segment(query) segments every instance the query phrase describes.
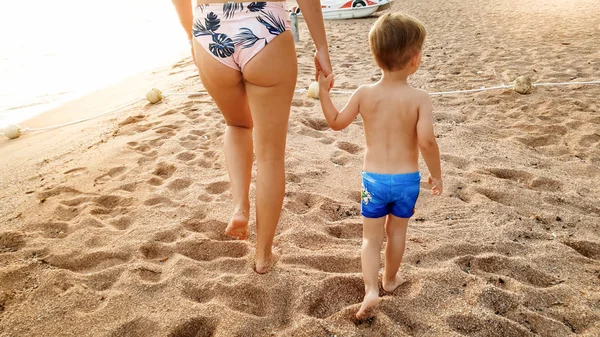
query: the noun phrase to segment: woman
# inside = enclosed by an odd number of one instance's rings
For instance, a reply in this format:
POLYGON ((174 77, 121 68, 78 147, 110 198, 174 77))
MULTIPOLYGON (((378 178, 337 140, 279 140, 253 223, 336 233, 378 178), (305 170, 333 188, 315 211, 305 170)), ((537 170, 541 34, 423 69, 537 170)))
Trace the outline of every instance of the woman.
MULTIPOLYGON (((222 113, 227 123, 225 135, 225 157, 232 189, 234 211, 225 234, 240 239, 246 239, 248 235, 249 207, 249 190, 253 160, 253 128, 255 132, 257 170, 256 185, 256 223, 257 235, 255 261, 255 270, 259 273, 266 273, 274 262, 272 244, 282 207, 285 189, 284 159, 289 115, 297 78, 297 63, 295 46, 291 32, 289 16, 284 1, 222 3, 217 0, 198 0, 193 13, 190 0, 172 0, 182 24, 192 45, 192 52, 203 84, 222 113)), ((297 0, 316 47, 315 60, 315 81, 320 70, 327 75, 332 73, 321 9, 320 0, 297 0)))

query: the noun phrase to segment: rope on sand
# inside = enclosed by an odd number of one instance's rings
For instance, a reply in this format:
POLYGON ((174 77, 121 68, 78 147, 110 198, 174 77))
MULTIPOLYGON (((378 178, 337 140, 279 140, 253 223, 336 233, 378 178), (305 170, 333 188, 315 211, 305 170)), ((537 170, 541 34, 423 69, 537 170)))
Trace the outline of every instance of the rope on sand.
MULTIPOLYGON (((519 76, 512 84, 489 87, 483 87, 475 89, 435 92, 428 93, 432 96, 450 95, 504 89, 512 89, 519 93, 524 94, 531 93, 533 87, 559 86, 578 85, 591 85, 600 84, 600 80, 573 82, 543 83, 531 83, 530 79, 524 76, 519 76)), ((0 134, 5 136, 11 139, 20 137, 21 134, 27 132, 44 131, 58 128, 83 122, 116 112, 143 100, 143 98, 138 98, 109 111, 90 117, 63 124, 40 128, 27 128, 21 129, 18 125, 14 124, 8 125, 0 134)), ((194 92, 182 92, 162 93, 159 89, 153 88, 146 95, 146 99, 153 104, 160 102, 164 97, 175 96, 183 96, 206 95, 209 93, 205 90, 194 92)), ((308 89, 303 88, 293 91, 298 94, 308 93, 308 96, 312 98, 318 98, 318 82, 312 82, 308 89)), ((329 92, 333 94, 353 94, 355 90, 341 90, 333 89, 329 92)))
MULTIPOLYGON (((434 96, 448 95, 479 92, 503 89, 514 89, 518 86, 515 83, 511 84, 506 84, 490 87, 482 87, 474 89, 434 92, 430 92, 429 95, 434 96)), ((585 85, 600 84, 600 80, 595 81, 575 82, 544 83, 529 83, 529 88, 527 88, 527 83, 525 86, 526 90, 532 87, 553 86, 578 85, 585 85)), ((166 93, 162 93, 162 97, 175 96, 182 96, 205 95, 209 93, 205 90, 194 92, 186 92, 166 93)), ((318 95, 313 94, 310 86, 308 90, 304 88, 293 91, 298 94, 309 93, 309 97, 314 98, 318 98, 318 95)), ((329 93, 336 94, 353 94, 355 90, 342 90, 332 89, 329 93)), ((311 86, 314 86, 316 82, 312 82, 311 86)))

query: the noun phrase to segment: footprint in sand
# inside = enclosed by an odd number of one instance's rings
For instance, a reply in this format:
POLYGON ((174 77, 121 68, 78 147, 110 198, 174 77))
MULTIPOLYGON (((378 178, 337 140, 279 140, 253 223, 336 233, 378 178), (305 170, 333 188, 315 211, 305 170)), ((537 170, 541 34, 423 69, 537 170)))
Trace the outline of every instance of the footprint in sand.
POLYGON ((186 162, 190 161, 196 158, 196 154, 195 154, 192 152, 188 151, 184 151, 176 155, 176 158, 179 160, 186 162))
POLYGON ((325 228, 328 234, 336 238, 343 239, 362 239, 362 222, 349 222, 347 223, 342 223, 327 225, 325 228))
POLYGON ((600 142, 600 134, 594 133, 596 134, 590 134, 581 136, 578 142, 578 144, 582 147, 586 148, 591 147, 600 142))
POLYGON ((160 281, 162 277, 162 272, 155 266, 149 266, 143 265, 141 266, 137 266, 133 271, 133 273, 137 275, 141 280, 150 283, 156 283, 160 281))
POLYGON ((508 312, 512 311, 518 307, 520 303, 517 295, 511 292, 503 290, 491 285, 486 285, 478 296, 478 301, 483 307, 487 308, 493 312, 497 315, 504 315, 508 312))
POLYGON ((336 146, 340 149, 351 154, 356 154, 362 151, 362 147, 356 144, 348 142, 342 141, 338 141, 337 143, 336 141, 336 146))
POLYGON ((295 107, 313 107, 315 106, 315 102, 311 101, 311 100, 295 98, 293 100, 291 105, 295 107))
POLYGON ((464 170, 468 168, 470 164, 469 160, 465 158, 448 154, 441 154, 441 160, 444 162, 450 163, 451 164, 455 167, 461 170, 464 170))
POLYGON ((118 230, 125 230, 129 228, 134 222, 133 218, 129 216, 121 216, 109 221, 110 225, 118 230))
POLYGON ((229 283, 223 282, 221 278, 219 283, 208 284, 204 282, 200 284, 187 284, 183 287, 182 296, 198 303, 206 303, 212 301, 218 303, 222 303, 232 310, 248 315, 259 317, 265 317, 272 310, 272 306, 269 300, 269 293, 252 283, 242 282, 235 282, 229 283))
POLYGON ((145 206, 169 206, 173 205, 173 202, 168 198, 158 196, 160 197, 154 197, 146 200, 144 203, 145 206))
POLYGON ((157 232, 153 237, 154 240, 159 242, 166 243, 170 243, 174 242, 181 236, 181 232, 182 232, 180 227, 178 227, 173 229, 162 231, 157 232))
POLYGON ((210 194, 222 194, 227 191, 229 190, 229 182, 225 181, 221 181, 217 182, 211 183, 205 187, 206 191, 210 194))
POLYGON ((313 138, 315 138, 319 139, 324 137, 325 135, 326 134, 321 131, 315 130, 309 127, 304 126, 300 126, 296 132, 297 134, 313 138))
POLYGON ((320 203, 322 201, 322 197, 316 194, 301 192, 287 192, 286 195, 287 202, 284 208, 288 210, 297 215, 305 214, 316 208, 320 203))
MULTIPOLYGON (((124 336, 133 337, 146 337, 150 333, 158 331, 159 325, 157 322, 144 317, 140 317, 122 324, 117 328, 110 332, 109 337, 120 337, 124 336)), ((196 336, 194 335, 188 335, 191 336, 196 336)))
POLYGON ((149 260, 158 261, 162 262, 168 260, 174 253, 171 247, 164 243, 155 241, 148 241, 140 246, 139 251, 144 259, 149 260))
POLYGON ((31 225, 27 228, 33 231, 41 231, 41 235, 46 238, 57 239, 61 239, 67 237, 72 232, 68 224, 69 223, 57 221, 52 221, 31 225))
POLYGON ((513 321, 508 320, 504 318, 490 315, 480 314, 454 314, 446 317, 446 322, 450 328, 462 335, 471 336, 515 336, 532 337, 537 336, 524 327, 513 321))
POLYGON ((117 167, 111 168, 108 172, 97 177, 94 181, 95 183, 99 183, 101 184, 106 182, 110 180, 121 179, 125 178, 125 174, 128 168, 125 166, 119 166, 117 167))
POLYGON ((168 335, 168 337, 211 337, 215 335, 219 323, 218 319, 200 316, 190 319, 183 323, 176 326, 168 335))
POLYGON ((130 116, 118 124, 121 127, 126 126, 131 124, 135 124, 146 119, 146 116, 144 115, 137 115, 133 116, 130 116))
POLYGON ((549 135, 541 135, 539 136, 531 135, 523 137, 515 137, 515 139, 529 147, 533 148, 546 146, 557 145, 560 143, 561 137, 551 134, 549 135))
POLYGON ((169 124, 171 125, 160 125, 156 127, 153 129, 155 133, 163 135, 163 134, 168 137, 172 137, 172 136, 176 135, 176 131, 180 130, 180 125, 169 124))
POLYGON ((182 191, 186 189, 192 185, 193 181, 192 179, 186 178, 180 178, 175 180, 174 180, 166 186, 169 190, 177 192, 182 191))
POLYGON ((232 258, 236 259, 245 257, 248 253, 248 247, 246 242, 234 241, 222 241, 206 239, 202 239, 200 240, 178 242, 176 246, 176 251, 180 254, 198 261, 210 261, 222 258, 232 258))
POLYGON ((328 145, 332 144, 335 140, 334 138, 330 137, 323 137, 325 138, 321 138, 319 141, 324 144, 328 145))
POLYGON ((341 151, 336 151, 334 152, 333 152, 330 158, 331 162, 335 165, 340 166, 344 166, 350 162, 351 158, 343 152, 341 151))
POLYGON ((300 122, 311 129, 318 131, 325 131, 330 129, 330 128, 325 119, 305 118, 304 118, 300 120, 300 122))
POLYGON ((564 241, 563 243, 571 248, 581 255, 587 258, 595 260, 600 261, 600 244, 595 242, 583 240, 570 240, 568 241, 564 241))
POLYGON ((115 189, 112 191, 124 191, 132 193, 133 192, 137 189, 137 187, 139 184, 139 182, 130 182, 132 183, 127 183, 119 186, 115 189))
POLYGON ((159 186, 163 184, 164 183, 163 179, 162 179, 158 177, 153 177, 145 181, 150 185, 155 186, 159 186))
POLYGON ((501 279, 505 280, 510 279, 535 287, 542 288, 547 288, 557 284, 557 278, 547 274, 531 266, 520 258, 512 258, 506 257, 496 254, 487 254, 476 256, 465 256, 457 258, 455 262, 463 272, 485 278, 490 274, 495 275, 495 279, 501 279))
POLYGON ((315 290, 303 295, 300 301, 298 311, 303 312, 313 317, 320 319, 325 319, 348 306, 361 303, 364 295, 364 284, 361 276, 342 276, 336 275, 325 279, 318 284, 315 290))
POLYGON ((0 254, 5 253, 15 252, 19 250, 25 246, 24 235, 18 232, 6 231, 8 232, 0 232, 0 254))
POLYGON ((509 180, 514 181, 527 187, 532 189, 548 191, 549 192, 555 192, 559 190, 562 186, 561 182, 550 178, 544 177, 537 177, 532 174, 525 171, 511 169, 499 168, 488 168, 483 171, 488 172, 501 179, 509 180))
POLYGON ((316 270, 328 273, 361 273, 361 261, 359 253, 357 248, 353 257, 340 256, 339 253, 332 255, 302 254, 304 255, 287 255, 283 256, 282 261, 283 264, 297 266, 302 269, 316 270))
POLYGON ((175 114, 179 112, 177 109, 171 109, 159 115, 161 117, 162 117, 175 114))
POLYGON ((190 231, 203 234, 209 239, 223 241, 227 240, 231 240, 231 238, 225 235, 225 230, 228 224, 222 221, 212 219, 204 220, 190 219, 183 223, 184 228, 190 231))
POLYGON ((131 256, 128 252, 104 251, 96 251, 89 253, 75 252, 65 255, 51 255, 43 259, 50 265, 59 268, 69 270, 73 272, 86 274, 103 270, 126 263, 130 260, 131 256))
POLYGON ((177 169, 174 165, 166 163, 167 162, 159 162, 152 174, 162 179, 166 179, 170 178, 177 169))
POLYGON ((360 215, 360 209, 358 205, 354 204, 350 205, 342 204, 333 200, 326 198, 320 206, 320 214, 330 221, 338 221, 343 220, 349 218, 356 217, 360 215))

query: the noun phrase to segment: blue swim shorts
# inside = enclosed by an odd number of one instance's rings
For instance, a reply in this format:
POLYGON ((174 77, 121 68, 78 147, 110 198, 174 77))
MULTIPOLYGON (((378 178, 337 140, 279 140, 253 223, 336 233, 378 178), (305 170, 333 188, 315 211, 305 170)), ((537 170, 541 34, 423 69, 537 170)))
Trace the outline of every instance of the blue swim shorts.
POLYGON ((421 177, 419 172, 408 173, 404 174, 382 174, 366 172, 362 171, 361 213, 364 217, 371 218, 379 218, 391 214, 400 218, 410 218, 414 213, 414 208, 419 194, 421 177))

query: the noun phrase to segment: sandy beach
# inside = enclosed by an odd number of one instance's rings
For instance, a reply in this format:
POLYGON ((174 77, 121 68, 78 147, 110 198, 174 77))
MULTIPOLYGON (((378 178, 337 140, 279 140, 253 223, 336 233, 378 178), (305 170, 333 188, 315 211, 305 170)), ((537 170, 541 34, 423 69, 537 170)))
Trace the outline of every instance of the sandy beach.
MULTIPOLYGON (((600 336, 600 84, 534 88, 533 94, 521 95, 510 89, 433 97, 436 134, 440 147, 445 190, 442 197, 433 197, 424 182, 413 219, 409 223, 407 247, 400 274, 407 280, 392 294, 381 292, 380 308, 373 319, 359 323, 353 319, 364 294, 360 262, 361 235, 360 176, 364 146, 360 117, 345 131, 335 132, 325 123, 318 101, 298 93, 294 99, 289 127, 286 165, 287 191, 274 245, 283 255, 271 273, 259 276, 252 269, 256 215, 251 214, 251 234, 247 241, 234 241, 223 234, 232 209, 223 149, 224 120, 208 95, 172 96, 155 105, 140 101, 117 113, 52 131, 28 133, 15 140, 0 138, 0 337, 31 336, 323 336, 600 336)), ((419 17, 427 29, 422 68, 409 80, 412 85, 433 92, 505 85, 521 74, 530 77, 534 83, 600 80, 600 8, 596 0, 396 1, 391 8, 419 17)), ((31 128, 59 124, 97 114, 144 95, 153 86, 165 92, 195 92, 203 89, 190 56, 177 63, 161 67, 85 97, 21 124, 31 128)), ((374 18, 326 22, 337 89, 349 90, 379 80, 380 73, 370 55, 367 35, 374 18)), ((304 22, 300 21, 298 88, 306 88, 313 80, 313 48, 304 22)), ((350 96, 337 94, 333 99, 340 108, 350 96)), ((428 177, 426 167, 421 159, 421 176, 428 177)))

